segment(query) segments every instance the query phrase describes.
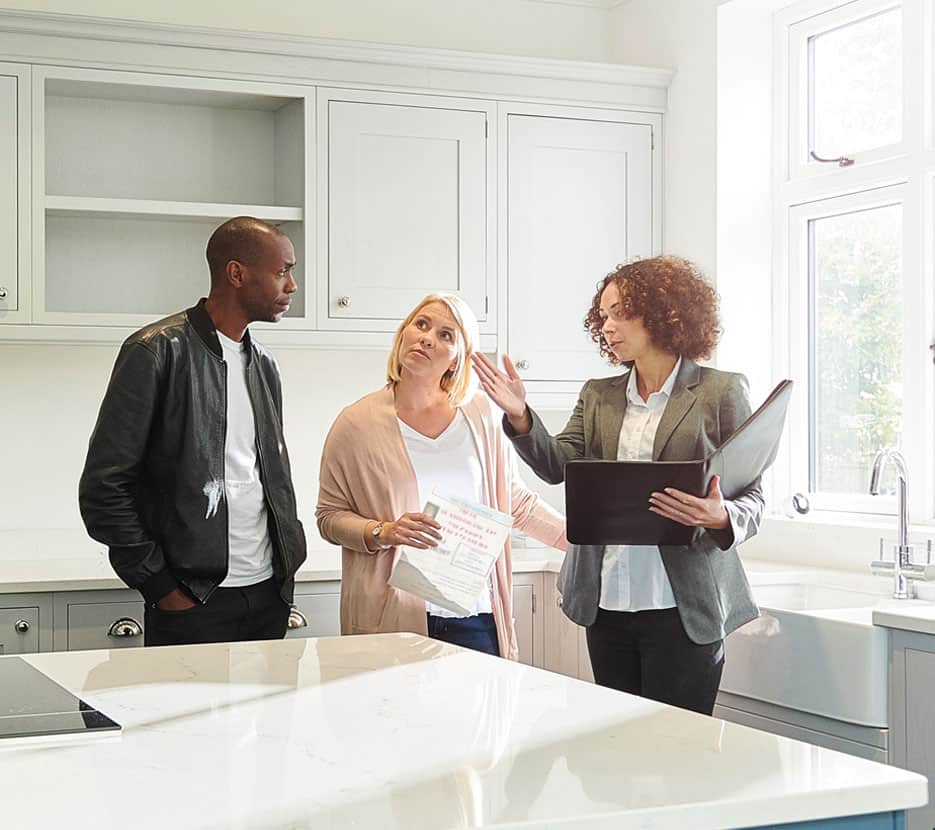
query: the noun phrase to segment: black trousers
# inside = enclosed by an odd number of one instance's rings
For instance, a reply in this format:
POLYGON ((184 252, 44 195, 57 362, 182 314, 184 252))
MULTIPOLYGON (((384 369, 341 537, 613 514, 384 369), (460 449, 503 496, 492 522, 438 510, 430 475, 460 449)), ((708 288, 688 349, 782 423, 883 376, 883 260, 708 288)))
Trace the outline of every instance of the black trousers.
POLYGON ((166 611, 147 605, 144 612, 144 645, 155 646, 274 639, 281 639, 285 636, 290 608, 280 595, 276 580, 272 578, 261 583, 240 588, 217 588, 205 604, 196 604, 193 608, 180 611, 166 611))
POLYGON ((688 639, 676 608, 667 609, 629 612, 598 610, 597 621, 586 629, 588 647, 593 673, 597 684, 705 714, 712 714, 724 664, 723 639, 711 644, 699 645, 688 639))

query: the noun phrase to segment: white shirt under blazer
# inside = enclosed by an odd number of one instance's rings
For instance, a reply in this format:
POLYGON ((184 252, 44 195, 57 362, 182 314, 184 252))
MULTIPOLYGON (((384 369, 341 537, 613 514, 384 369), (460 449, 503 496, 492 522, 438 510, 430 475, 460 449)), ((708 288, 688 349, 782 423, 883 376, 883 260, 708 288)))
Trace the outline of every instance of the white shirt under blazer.
MULTIPOLYGON (((676 601, 657 546, 607 545, 604 550, 601 577, 600 609, 617 611, 634 611, 666 609, 676 607, 676 601)), ((645 402, 639 395, 636 370, 631 371, 627 385, 627 405, 618 439, 617 460, 652 460, 653 445, 658 427, 673 387, 681 362, 679 358, 660 390, 649 395, 645 402)))

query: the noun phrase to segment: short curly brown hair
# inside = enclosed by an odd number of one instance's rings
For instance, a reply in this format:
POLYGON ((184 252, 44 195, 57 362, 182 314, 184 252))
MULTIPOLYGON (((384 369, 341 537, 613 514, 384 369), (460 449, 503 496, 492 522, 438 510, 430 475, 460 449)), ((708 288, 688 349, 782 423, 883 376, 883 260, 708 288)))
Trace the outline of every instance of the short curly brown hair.
POLYGON ((692 359, 710 357, 721 335, 717 293, 696 265, 685 259, 673 256, 660 256, 638 260, 622 265, 599 282, 583 325, 599 348, 601 355, 614 366, 620 362, 612 352, 602 333, 603 320, 599 314, 601 294, 611 282, 615 283, 620 294, 624 315, 629 318, 640 318, 652 342, 657 348, 692 359))

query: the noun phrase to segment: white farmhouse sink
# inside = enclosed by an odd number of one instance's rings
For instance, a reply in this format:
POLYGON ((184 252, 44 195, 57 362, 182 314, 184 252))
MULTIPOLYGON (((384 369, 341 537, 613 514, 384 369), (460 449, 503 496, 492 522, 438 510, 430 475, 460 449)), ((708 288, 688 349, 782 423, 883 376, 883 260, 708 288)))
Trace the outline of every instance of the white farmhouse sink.
POLYGON ((883 607, 906 607, 907 601, 894 600, 884 594, 798 581, 752 587, 761 611, 760 618, 738 629, 727 638, 725 665, 721 686, 723 691, 855 724, 881 728, 887 727, 888 629, 872 625, 872 609, 883 607))

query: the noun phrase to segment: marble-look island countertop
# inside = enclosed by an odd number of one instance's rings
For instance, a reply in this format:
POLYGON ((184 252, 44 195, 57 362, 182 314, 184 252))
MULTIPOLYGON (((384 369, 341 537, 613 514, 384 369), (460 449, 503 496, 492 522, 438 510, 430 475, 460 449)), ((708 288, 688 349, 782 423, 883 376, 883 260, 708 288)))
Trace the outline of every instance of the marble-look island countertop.
POLYGON ((123 735, 49 746, 10 742, 0 746, 3 826, 14 828, 338 828, 562 827, 718 830, 896 811, 924 804, 928 787, 921 776, 638 698, 409 634, 31 655, 28 662, 123 725, 123 735))

